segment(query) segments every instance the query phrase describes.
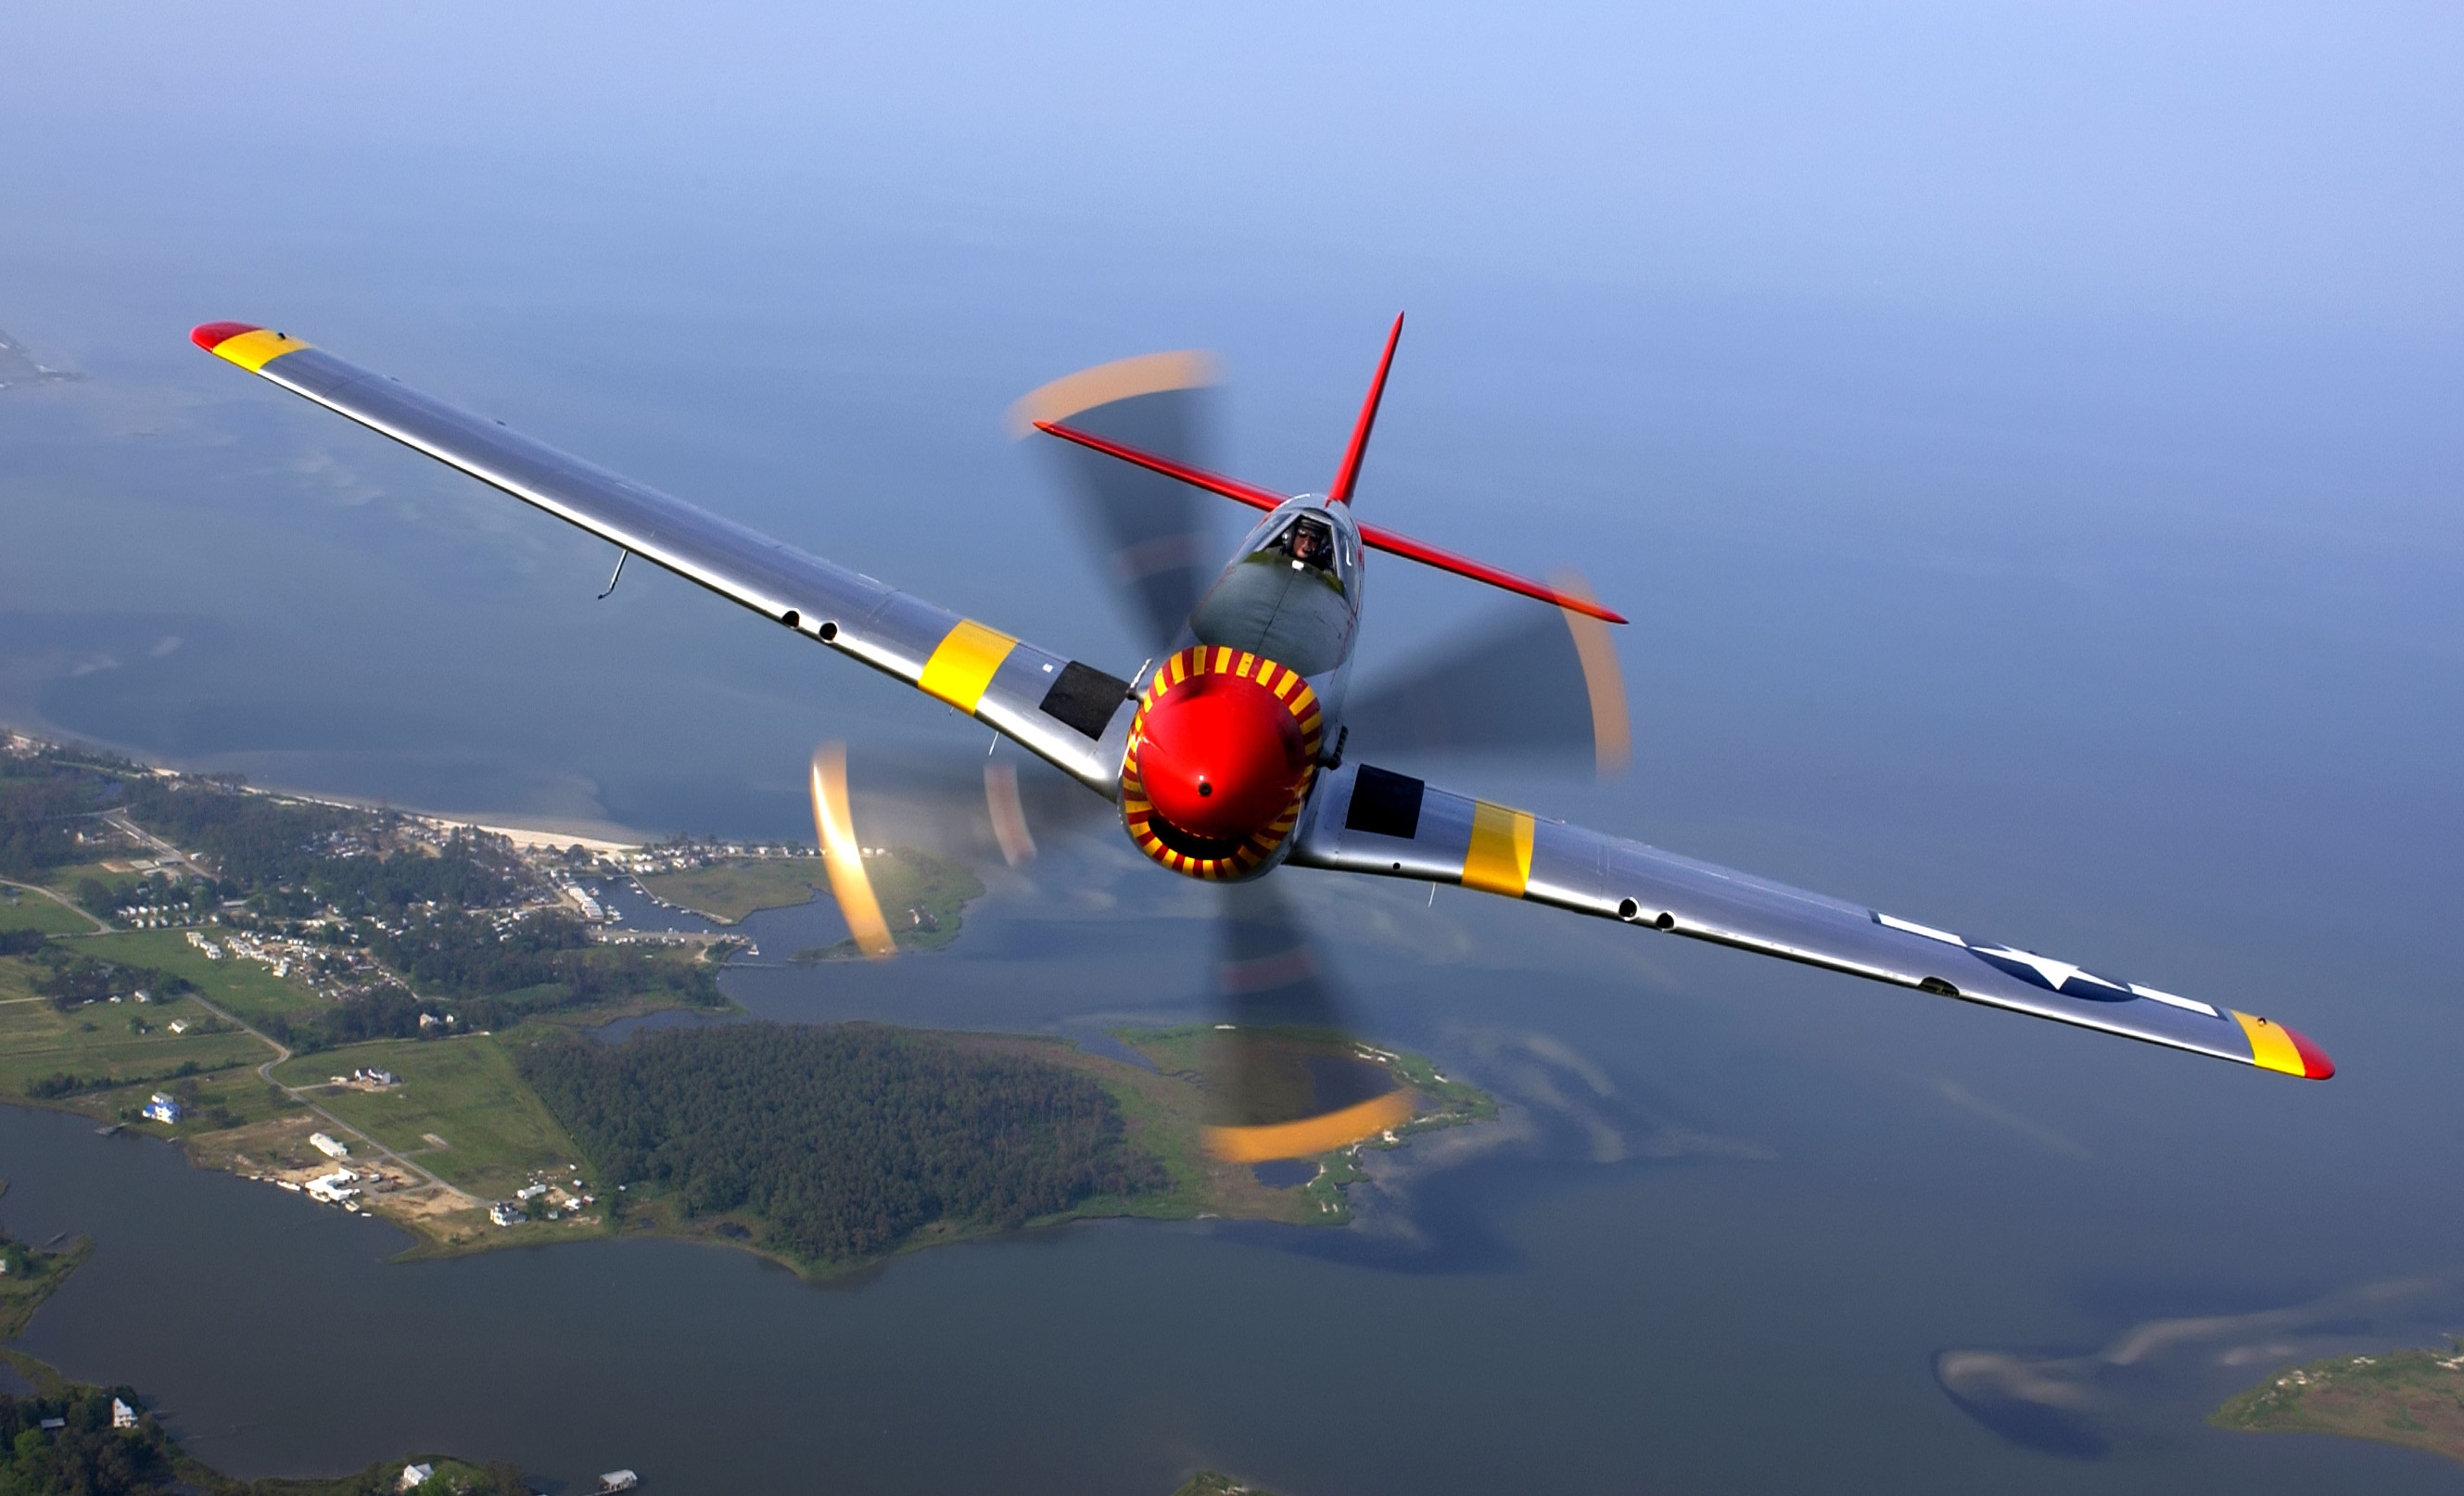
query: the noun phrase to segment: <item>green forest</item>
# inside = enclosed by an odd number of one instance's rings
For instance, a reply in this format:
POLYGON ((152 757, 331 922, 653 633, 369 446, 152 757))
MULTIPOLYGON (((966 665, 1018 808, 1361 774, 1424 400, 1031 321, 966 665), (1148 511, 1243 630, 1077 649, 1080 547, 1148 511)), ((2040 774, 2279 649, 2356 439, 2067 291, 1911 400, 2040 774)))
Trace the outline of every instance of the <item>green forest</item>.
POLYGON ((386 814, 242 793, 234 781, 146 779, 129 786, 127 806, 131 819, 184 848, 206 855, 231 889, 223 895, 263 897, 272 913, 296 918, 332 905, 346 918, 389 914, 429 902, 457 908, 492 907, 512 901, 519 891, 512 869, 481 855, 477 842, 466 835, 456 836, 434 857, 415 853, 381 856, 372 844, 389 819, 386 814))
POLYGON ((78 1388, 52 1397, 0 1396, 0 1496, 50 1496, 54 1493, 101 1496, 171 1491, 179 1454, 150 1415, 141 1418, 134 1428, 112 1428, 112 1404, 116 1397, 134 1407, 138 1397, 131 1388, 78 1388), (62 1419, 63 1427, 47 1430, 40 1426, 47 1419, 62 1419))
POLYGON ((615 1047, 561 1037, 522 1052, 521 1071, 609 1182, 663 1192, 690 1217, 742 1211, 761 1222, 763 1245, 803 1262, 838 1265, 891 1252, 927 1224, 1013 1227, 1095 1199, 1170 1188, 1163 1165, 1126 1145, 1119 1106, 1096 1082, 1061 1067, 972 1049, 958 1037, 854 1024, 831 1028, 749 1023, 641 1034, 615 1047))
POLYGON ((31 755, 0 757, 0 876, 33 880, 51 868, 79 861, 85 854, 76 837, 97 812, 118 803, 120 781, 53 750, 31 755))

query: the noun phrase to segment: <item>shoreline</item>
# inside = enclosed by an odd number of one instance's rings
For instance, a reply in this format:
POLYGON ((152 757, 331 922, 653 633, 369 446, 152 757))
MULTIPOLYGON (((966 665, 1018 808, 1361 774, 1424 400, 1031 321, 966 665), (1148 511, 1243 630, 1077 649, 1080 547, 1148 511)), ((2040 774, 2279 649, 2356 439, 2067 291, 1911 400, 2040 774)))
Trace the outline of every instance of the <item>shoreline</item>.
MULTIPOLYGON (((515 810, 451 811, 424 808, 385 799, 300 789, 253 779, 246 780, 247 789, 301 802, 372 812, 389 811, 455 826, 468 826, 505 838, 523 847, 580 845, 601 852, 631 850, 662 841, 660 835, 609 821, 537 814, 515 810)), ((40 719, 0 719, 0 732, 30 743, 93 749, 150 768, 207 778, 226 771, 76 732, 40 719)))

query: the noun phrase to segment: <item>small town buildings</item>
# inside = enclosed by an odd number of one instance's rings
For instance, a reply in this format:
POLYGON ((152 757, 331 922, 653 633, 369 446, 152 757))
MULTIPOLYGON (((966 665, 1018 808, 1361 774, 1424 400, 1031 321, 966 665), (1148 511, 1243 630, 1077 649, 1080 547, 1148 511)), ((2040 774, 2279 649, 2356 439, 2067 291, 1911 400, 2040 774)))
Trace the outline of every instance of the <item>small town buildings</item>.
POLYGON ((176 1035, 187 1032, 192 1025, 185 1019, 171 1020, 166 1026, 170 1032, 176 1035))
POLYGON ((489 1214, 492 1221, 500 1226, 509 1226, 528 1221, 526 1213, 516 1204, 509 1201, 500 1201, 491 1206, 489 1214))
POLYGON ((627 1491, 636 1488, 640 1483, 638 1475, 630 1469, 621 1469, 602 1474, 597 1491, 603 1496, 608 1493, 627 1491))
POLYGON ((319 1132, 311 1134, 309 1141, 311 1145, 328 1156, 337 1159, 348 1158, 350 1152, 349 1148, 324 1133, 319 1132))
POLYGON ((137 1427, 138 1418, 136 1411, 123 1400, 115 1397, 112 1405, 112 1426, 116 1429, 124 1429, 137 1427))
POLYGON ((55 1417, 39 1419, 39 1428, 45 1431, 54 1431, 64 1430, 66 1426, 66 1418, 55 1417))
POLYGON ((182 1108, 178 1100, 166 1093, 155 1092, 141 1112, 143 1117, 168 1125, 177 1125, 182 1117, 182 1108))
POLYGON ((396 1492, 407 1491, 425 1483, 433 1473, 432 1463, 422 1463, 407 1464, 398 1478, 395 1487, 396 1492))

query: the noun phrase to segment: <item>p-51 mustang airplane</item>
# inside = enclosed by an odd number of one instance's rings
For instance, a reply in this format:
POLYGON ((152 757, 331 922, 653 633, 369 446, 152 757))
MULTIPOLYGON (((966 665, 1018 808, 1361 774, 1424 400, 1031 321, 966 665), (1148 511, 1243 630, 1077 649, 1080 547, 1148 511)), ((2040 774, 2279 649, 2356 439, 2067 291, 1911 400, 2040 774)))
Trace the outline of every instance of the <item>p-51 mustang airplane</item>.
MULTIPOLYGON (((1347 758, 1343 712, 1363 596, 1365 552, 1380 549, 1556 605, 1573 617, 1624 623, 1594 601, 1358 522, 1351 506, 1402 323, 1397 318, 1331 489, 1322 496, 1278 495, 1051 418, 1032 423, 1052 437, 1266 512, 1190 609, 1170 608, 1175 648, 1130 679, 1051 653, 420 394, 279 332, 233 321, 196 327, 193 341, 223 359, 442 461, 971 715, 1118 806, 1123 829, 1147 858, 1184 877, 1231 882, 1259 879, 1284 865, 1452 884, 2309 1078, 2333 1075, 2328 1058, 2292 1028, 2014 947, 1982 940, 1483 801, 1347 758)), ((842 808, 835 835, 818 766, 815 784, 834 882, 852 849, 842 808)))

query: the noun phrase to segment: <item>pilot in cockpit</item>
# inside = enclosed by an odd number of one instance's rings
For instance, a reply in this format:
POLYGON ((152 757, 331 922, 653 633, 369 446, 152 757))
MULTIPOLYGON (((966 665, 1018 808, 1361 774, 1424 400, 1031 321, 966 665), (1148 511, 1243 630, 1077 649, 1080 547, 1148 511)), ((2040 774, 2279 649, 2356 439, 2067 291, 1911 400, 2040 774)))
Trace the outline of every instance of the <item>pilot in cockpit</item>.
POLYGON ((1295 567, 1308 566, 1322 570, 1331 569, 1333 544, 1331 534, 1322 522, 1308 518, 1298 519, 1286 537, 1286 548, 1295 567))

